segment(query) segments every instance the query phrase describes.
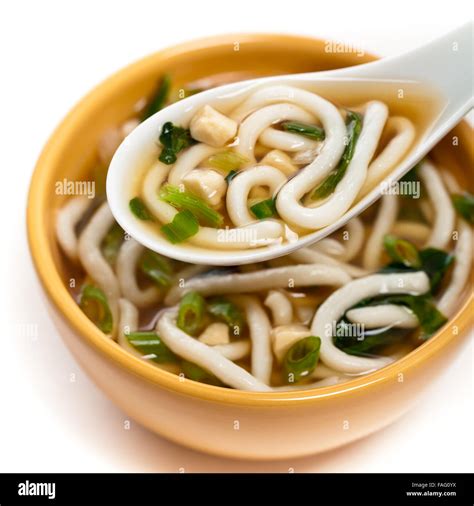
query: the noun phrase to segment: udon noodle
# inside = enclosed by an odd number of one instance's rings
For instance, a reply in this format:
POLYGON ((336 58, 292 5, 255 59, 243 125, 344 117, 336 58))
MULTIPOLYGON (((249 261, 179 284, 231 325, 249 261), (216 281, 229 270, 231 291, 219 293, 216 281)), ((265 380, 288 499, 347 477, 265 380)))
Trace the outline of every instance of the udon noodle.
MULTIPOLYGON (((452 174, 427 159, 409 173, 407 180, 422 187, 420 198, 404 195, 388 194, 361 215, 324 240, 286 256, 259 264, 227 268, 191 265, 165 258, 147 249, 125 234, 114 220, 105 198, 72 197, 58 212, 56 223, 57 240, 79 283, 73 293, 85 314, 105 335, 133 355, 182 378, 224 387, 260 392, 322 387, 342 383, 390 364, 430 338, 455 312, 469 286, 473 247, 472 222, 472 196, 465 194, 452 174)), ((137 208, 139 213, 150 213, 162 223, 171 223, 179 212, 172 204, 156 198, 156 192, 166 185, 198 184, 214 210, 226 202, 227 218, 235 227, 254 227, 261 241, 282 239, 286 229, 311 230, 327 225, 347 210, 357 197, 382 179, 407 150, 413 138, 413 126, 404 118, 389 118, 386 105, 376 101, 364 105, 360 111, 362 122, 360 134, 347 170, 331 193, 316 205, 308 197, 339 163, 345 149, 346 114, 321 97, 300 89, 278 86, 257 91, 225 118, 235 126, 232 136, 225 136, 225 154, 209 140, 188 146, 171 165, 158 161, 145 175, 141 196, 147 208, 137 208), (249 202, 276 194, 277 218, 258 220, 251 216, 249 202), (324 130, 323 142, 280 128, 282 120, 307 123, 324 130), (245 161, 230 183, 208 163, 221 164, 245 161), (393 136, 374 157, 383 128, 392 128, 393 136)), ((104 137, 97 151, 106 166, 120 141, 139 121, 134 117, 104 137)), ((215 248, 217 228, 201 227, 189 240, 215 248)))

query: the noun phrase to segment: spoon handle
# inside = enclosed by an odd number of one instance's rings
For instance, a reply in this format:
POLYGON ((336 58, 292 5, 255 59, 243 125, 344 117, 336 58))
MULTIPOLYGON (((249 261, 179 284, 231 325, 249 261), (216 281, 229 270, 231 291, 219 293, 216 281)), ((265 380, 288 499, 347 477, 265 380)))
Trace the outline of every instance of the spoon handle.
POLYGON ((430 140, 434 142, 440 138, 470 110, 474 106, 473 93, 472 66, 473 58, 473 22, 468 22, 447 34, 409 52, 404 54, 379 60, 375 62, 351 67, 330 72, 332 75, 347 78, 358 78, 370 80, 385 80, 405 82, 410 81, 415 81, 423 83, 440 93, 441 97, 445 102, 444 108, 430 130, 430 140))

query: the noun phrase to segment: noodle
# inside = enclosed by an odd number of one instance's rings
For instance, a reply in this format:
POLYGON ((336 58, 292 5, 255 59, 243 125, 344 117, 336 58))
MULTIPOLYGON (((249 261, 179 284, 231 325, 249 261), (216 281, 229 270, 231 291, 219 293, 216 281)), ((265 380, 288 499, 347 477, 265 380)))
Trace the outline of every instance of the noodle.
POLYGON ((314 335, 320 336, 322 341, 320 355, 323 363, 339 371, 347 373, 361 373, 380 368, 388 364, 391 360, 385 357, 373 358, 368 358, 349 355, 335 347, 332 341, 333 326, 343 315, 345 311, 362 299, 384 293, 399 293, 422 294, 429 290, 429 281, 424 271, 406 274, 375 274, 352 282, 339 289, 326 299, 317 311, 312 324, 311 330, 314 335))
POLYGON ((429 195, 430 200, 435 210, 435 221, 432 228, 432 232, 426 244, 428 246, 442 249, 446 247, 451 238, 451 236, 454 226, 455 217, 454 212, 449 195, 440 177, 432 164, 428 162, 424 162, 419 171, 421 180, 426 187, 429 195))
POLYGON ((78 245, 78 254, 81 264, 90 277, 95 281, 104 292, 108 299, 109 304, 113 317, 113 321, 117 323, 118 309, 118 300, 120 296, 120 290, 118 281, 113 270, 105 259, 100 248, 101 242, 108 231, 114 223, 114 218, 107 203, 103 203, 95 213, 80 235, 78 245))
POLYGON ((371 234, 366 244, 363 257, 363 264, 366 269, 372 270, 379 266, 380 260, 380 254, 382 250, 383 237, 392 229, 396 219, 398 211, 398 201, 397 196, 391 195, 385 195, 381 198, 381 202, 377 217, 371 234))
POLYGON ((58 213, 56 223, 56 233, 58 241, 62 249, 69 259, 75 262, 78 262, 78 242, 75 229, 78 223, 81 219, 90 205, 90 201, 85 196, 79 196, 70 199, 60 210, 58 213))
POLYGON ((172 311, 166 311, 158 321, 157 330, 169 348, 175 353, 185 359, 193 362, 209 371, 226 384, 238 389, 253 391, 270 391, 271 388, 253 376, 244 369, 225 357, 220 353, 212 348, 192 338, 178 328, 175 323, 176 312, 172 311))
POLYGON ((269 269, 248 273, 215 275, 203 276, 190 279, 183 287, 175 286, 169 291, 165 299, 165 304, 173 305, 187 292, 194 290, 205 296, 216 295, 246 293, 277 288, 297 287, 321 285, 339 286, 351 280, 349 275, 339 268, 321 265, 298 265, 294 266, 269 269))
POLYGON ((117 258, 117 264, 116 268, 117 276, 121 291, 125 298, 140 308, 152 305, 160 301, 162 297, 159 289, 155 286, 150 286, 144 289, 139 287, 136 278, 137 264, 145 249, 142 245, 132 239, 124 241, 117 258))

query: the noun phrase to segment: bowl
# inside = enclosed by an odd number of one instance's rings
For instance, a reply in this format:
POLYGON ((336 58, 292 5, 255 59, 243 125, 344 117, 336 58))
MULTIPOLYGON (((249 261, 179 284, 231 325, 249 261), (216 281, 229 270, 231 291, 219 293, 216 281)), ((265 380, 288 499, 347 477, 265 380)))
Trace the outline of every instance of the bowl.
MULTIPOLYGON (((38 160, 30 185, 27 214, 28 237, 32 258, 55 322, 65 342, 88 375, 128 416, 152 431, 178 443, 205 452, 230 457, 252 459, 278 459, 314 454, 352 442, 390 424, 410 408, 421 393, 453 359, 460 348, 470 324, 473 294, 459 301, 459 308, 450 323, 428 341, 398 361, 373 373, 339 385, 309 390, 275 393, 255 393, 220 388, 191 381, 162 370, 129 354, 116 343, 106 338, 81 311, 68 291, 66 266, 55 241, 54 224, 55 213, 67 197, 55 195, 55 181, 81 179, 94 161, 97 141, 103 132, 126 119, 139 99, 149 94, 162 71, 170 72, 175 82, 186 83, 210 74, 235 72, 248 73, 257 76, 331 69, 372 61, 374 57, 366 54, 329 52, 327 41, 287 35, 257 34, 217 36, 186 43, 153 54, 123 69, 98 86, 77 104, 54 132, 38 160)), ((470 129, 463 121, 437 147, 433 153, 434 159, 452 168, 464 182, 473 181, 473 149, 470 129)))

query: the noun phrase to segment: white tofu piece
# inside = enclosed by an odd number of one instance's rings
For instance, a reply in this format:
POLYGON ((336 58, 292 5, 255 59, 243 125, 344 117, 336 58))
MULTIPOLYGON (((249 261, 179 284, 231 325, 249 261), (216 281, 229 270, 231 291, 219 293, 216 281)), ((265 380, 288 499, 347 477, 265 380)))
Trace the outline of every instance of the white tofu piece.
POLYGON ((302 324, 309 324, 312 320, 314 316, 315 312, 315 308, 311 306, 307 306, 303 305, 301 306, 297 306, 296 309, 296 313, 298 318, 302 324))
POLYGON ((282 151, 275 149, 266 154, 260 161, 259 164, 272 166, 282 171, 285 175, 289 176, 297 171, 297 166, 293 163, 291 158, 287 154, 282 151))
POLYGON ((300 324, 292 324, 288 325, 284 325, 273 328, 271 335, 271 339, 273 351, 279 363, 280 361, 281 363, 286 353, 293 344, 302 339, 311 335, 311 332, 309 328, 300 324))
POLYGON ((238 126, 236 122, 217 111, 209 105, 204 105, 193 117, 190 124, 190 132, 192 137, 199 141, 215 147, 222 147, 236 135, 238 126))
POLYGON ((188 190, 204 200, 213 207, 219 207, 221 204, 227 188, 227 184, 223 175, 216 171, 211 169, 193 169, 183 178, 183 182, 188 190))
POLYGON ((198 338, 199 341, 210 346, 225 344, 227 344, 230 342, 229 329, 228 325, 220 322, 216 322, 209 325, 198 338))

